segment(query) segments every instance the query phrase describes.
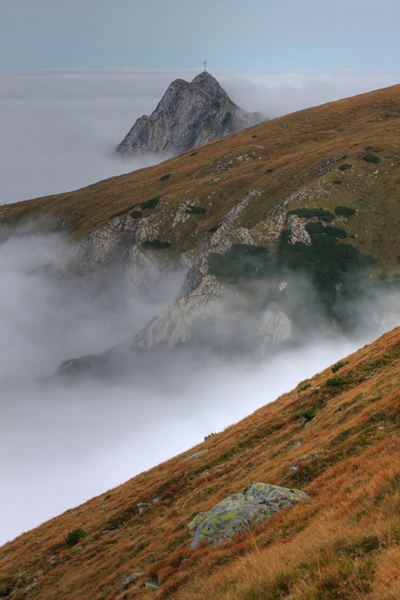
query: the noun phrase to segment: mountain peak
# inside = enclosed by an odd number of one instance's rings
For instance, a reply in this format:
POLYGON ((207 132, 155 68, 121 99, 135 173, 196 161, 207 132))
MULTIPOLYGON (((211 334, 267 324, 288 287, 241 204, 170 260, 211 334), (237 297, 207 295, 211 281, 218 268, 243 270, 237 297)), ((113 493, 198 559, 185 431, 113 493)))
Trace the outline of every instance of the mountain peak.
POLYGON ((125 138, 117 147, 117 151, 127 155, 154 154, 177 155, 198 146, 262 122, 265 118, 258 113, 248 113, 240 108, 232 101, 216 79, 209 73, 205 71, 200 73, 189 83, 179 78, 171 83, 156 108, 150 116, 145 115, 138 119, 125 138))
POLYGON ((227 96, 226 92, 223 89, 217 80, 207 71, 204 71, 200 73, 191 81, 191 85, 195 85, 212 97, 217 99, 223 95, 227 96))

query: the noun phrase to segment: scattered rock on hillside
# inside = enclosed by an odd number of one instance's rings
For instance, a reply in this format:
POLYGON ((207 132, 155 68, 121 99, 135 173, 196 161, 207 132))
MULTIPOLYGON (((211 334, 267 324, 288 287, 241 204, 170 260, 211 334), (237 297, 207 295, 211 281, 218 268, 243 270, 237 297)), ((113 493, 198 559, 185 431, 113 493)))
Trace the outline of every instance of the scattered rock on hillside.
POLYGON ((211 511, 199 514, 189 523, 188 527, 194 538, 190 548, 195 548, 200 541, 208 541, 213 544, 231 539, 234 535, 246 529, 260 525, 276 513, 308 497, 305 492, 295 489, 290 489, 273 485, 256 482, 249 485, 240 492, 230 496, 215 506, 211 511))
POLYGON ((138 573, 134 573, 130 576, 125 579, 119 587, 119 590, 122 590, 126 588, 130 583, 134 581, 142 575, 143 575, 144 572, 136 572, 138 573))
POLYGON ((145 115, 138 119, 125 138, 118 146, 116 150, 124 155, 163 154, 174 156, 206 143, 251 126, 256 125, 266 120, 264 116, 259 113, 248 113, 237 106, 229 97, 214 77, 209 72, 203 72, 198 75, 189 83, 183 80, 178 79, 171 83, 157 107, 149 117, 145 115))

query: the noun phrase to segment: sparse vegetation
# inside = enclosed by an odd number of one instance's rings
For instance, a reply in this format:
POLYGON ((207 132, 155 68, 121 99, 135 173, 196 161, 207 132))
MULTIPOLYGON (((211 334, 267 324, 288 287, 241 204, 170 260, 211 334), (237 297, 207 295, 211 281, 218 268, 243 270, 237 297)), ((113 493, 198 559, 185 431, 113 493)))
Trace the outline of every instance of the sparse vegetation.
POLYGON ((260 246, 254 246, 243 244, 233 244, 230 250, 222 254, 210 253, 207 258, 210 273, 217 276, 227 277, 238 283, 252 280, 253 279, 264 279, 273 273, 273 267, 268 249, 260 246))
POLYGON ((109 219, 111 219, 128 214, 131 210, 137 206, 137 204, 135 205, 133 205, 119 211, 110 216, 109 219))
POLYGON ((346 381, 346 378, 342 376, 334 376, 336 377, 329 378, 327 379, 326 384, 328 386, 334 387, 343 385, 346 381))
POLYGON ((347 235, 346 231, 340 228, 333 227, 328 225, 324 226, 321 222, 312 222, 307 224, 306 227, 307 232, 312 236, 318 234, 325 234, 329 236, 336 237, 342 239, 346 239, 347 235))
POLYGON ((278 265, 283 275, 288 271, 297 271, 302 272, 311 279, 318 293, 323 306, 344 326, 350 326, 350 321, 356 315, 352 310, 349 314, 346 306, 362 292, 369 283, 367 267, 377 261, 369 255, 364 254, 352 245, 338 242, 334 236, 316 234, 312 235, 312 244, 308 245, 300 242, 290 243, 291 230, 283 230, 281 237, 281 242, 278 253, 278 265))
POLYGON ((373 163, 377 164, 381 162, 381 161, 380 157, 375 154, 371 153, 364 155, 363 160, 364 158, 364 161, 373 163))
POLYGON ((335 214, 338 216, 342 216, 349 217, 355 214, 356 210, 348 207, 341 206, 337 206, 335 209, 335 214))
POLYGON ((65 543, 66 541, 67 546, 71 547, 77 544, 80 540, 81 539, 86 536, 86 535, 85 531, 81 528, 76 528, 68 533, 65 538, 65 543))
POLYGON ((308 421, 310 421, 315 417, 316 411, 313 407, 309 407, 301 413, 302 417, 308 421))
POLYGON ((157 196, 153 198, 152 198, 149 200, 144 202, 140 205, 142 210, 151 209, 152 209, 156 208, 159 203, 161 199, 161 196, 157 196))
POLYGON ((311 387, 311 383, 309 382, 308 382, 304 384, 298 388, 298 391, 299 393, 306 390, 307 389, 311 387))
POLYGON ((198 206, 192 205, 188 205, 185 212, 191 214, 204 214, 207 212, 205 208, 198 206))
POLYGON ((326 222, 330 222, 334 220, 335 215, 329 211, 319 208, 301 208, 299 209, 293 209, 287 212, 288 214, 292 214, 302 218, 307 218, 307 219, 315 217, 326 222))
POLYGON ((335 373, 339 370, 344 366, 348 364, 348 361, 339 361, 331 369, 333 373, 335 373))
POLYGON ((150 240, 144 241, 141 245, 142 248, 146 250, 158 250, 167 248, 171 246, 171 242, 165 241, 161 241, 157 239, 153 240, 150 240))

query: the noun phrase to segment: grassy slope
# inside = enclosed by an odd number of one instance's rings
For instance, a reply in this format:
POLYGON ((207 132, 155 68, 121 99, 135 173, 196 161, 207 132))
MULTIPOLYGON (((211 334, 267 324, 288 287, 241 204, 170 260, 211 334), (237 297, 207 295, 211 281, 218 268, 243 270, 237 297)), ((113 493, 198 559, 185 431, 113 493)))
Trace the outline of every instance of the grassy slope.
POLYGON ((21 536, 0 549, 0 588, 8 583, 15 586, 8 597, 12 599, 33 598, 67 600, 152 598, 249 600, 287 598, 301 600, 351 599, 396 600, 400 595, 400 329, 396 329, 350 356, 336 374, 345 379, 339 386, 331 386, 326 381, 334 375, 329 368, 310 379, 311 386, 302 391, 293 390, 235 425, 210 437, 198 446, 152 469, 21 536), (255 480, 304 489, 311 499, 278 514, 259 528, 217 546, 202 545, 192 552, 186 526, 195 514, 209 509, 222 499, 255 480), (75 547, 67 548, 64 539, 66 533, 81 526, 88 534, 75 547), (146 573, 122 592, 118 587, 129 574, 142 571, 146 573), (156 592, 144 587, 144 583, 155 578, 161 586, 156 592), (315 408, 315 415, 308 424, 302 416, 306 408, 315 408), (184 462, 193 452, 208 450, 196 459, 184 462), (37 577, 37 585, 28 592, 23 591, 37 577), (298 470, 291 474, 289 467, 297 464, 298 470))
POLYGON ((29 216, 52 215, 67 228, 73 238, 78 239, 104 226, 114 213, 162 194, 162 200, 154 211, 145 211, 144 218, 151 214, 158 214, 166 223, 161 238, 172 241, 171 250, 178 253, 198 247, 210 235, 209 231, 251 188, 260 191, 260 198, 253 199, 243 215, 242 226, 259 229, 267 212, 300 187, 305 190, 305 199, 296 206, 320 206, 333 211, 338 204, 356 208, 358 213, 349 219, 337 218, 334 224, 345 228, 350 236, 345 243, 352 243, 380 259, 375 272, 385 271, 390 277, 400 270, 397 258, 400 253, 400 213, 399 208, 400 156, 400 85, 291 114, 232 135, 152 167, 103 181, 77 191, 6 206, 2 215, 5 223, 14 224, 29 216), (171 228, 171 217, 184 200, 208 209, 205 215, 192 215, 184 226, 171 228), (380 164, 376 165, 362 160, 369 146, 379 151, 380 164), (346 157, 340 161, 326 174, 318 170, 330 156, 346 157), (339 171, 338 166, 344 162, 352 164, 350 171, 339 171), (163 182, 160 178, 168 173, 172 176, 163 182), (333 184, 339 178, 343 184, 333 184))

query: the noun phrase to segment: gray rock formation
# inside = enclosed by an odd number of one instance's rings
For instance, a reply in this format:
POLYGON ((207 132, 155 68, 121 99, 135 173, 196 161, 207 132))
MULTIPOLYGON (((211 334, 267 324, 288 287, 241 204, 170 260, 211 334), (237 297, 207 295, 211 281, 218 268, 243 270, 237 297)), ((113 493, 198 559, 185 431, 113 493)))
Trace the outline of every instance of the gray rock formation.
POLYGON ((305 492, 295 489, 290 489, 278 486, 256 482, 249 485, 240 492, 230 496, 215 506, 211 511, 197 514, 188 526, 189 530, 194 537, 191 548, 195 548, 200 541, 207 541, 212 544, 231 539, 237 533, 260 525, 279 511, 292 506, 296 503, 309 497, 305 492))
POLYGON ((174 156, 229 134, 260 123, 266 120, 260 113, 248 113, 237 106, 229 97, 214 77, 207 72, 203 72, 198 75, 189 83, 183 80, 178 79, 171 83, 157 107, 150 116, 143 116, 138 119, 125 138, 117 147, 117 151, 125 155, 164 154, 170 156, 174 156))

